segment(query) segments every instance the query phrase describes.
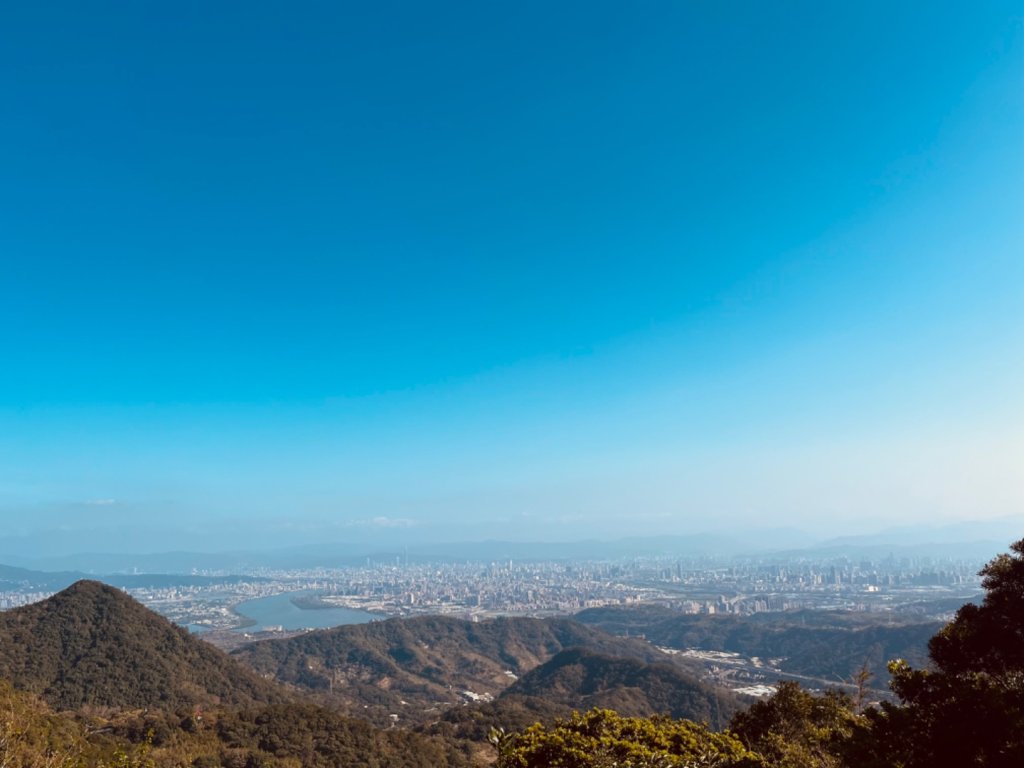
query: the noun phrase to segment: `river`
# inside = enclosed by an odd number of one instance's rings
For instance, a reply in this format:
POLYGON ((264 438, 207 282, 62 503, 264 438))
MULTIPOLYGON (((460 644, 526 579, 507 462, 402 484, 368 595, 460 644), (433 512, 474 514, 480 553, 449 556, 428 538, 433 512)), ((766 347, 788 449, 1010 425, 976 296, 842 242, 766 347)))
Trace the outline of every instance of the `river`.
POLYGON ((292 598, 312 594, 310 591, 295 591, 246 601, 235 606, 235 612, 256 623, 238 629, 237 631, 251 632, 280 627, 286 630, 295 630, 307 628, 328 628, 342 625, 366 623, 381 618, 367 612, 339 607, 333 608, 301 609, 292 602, 292 598))

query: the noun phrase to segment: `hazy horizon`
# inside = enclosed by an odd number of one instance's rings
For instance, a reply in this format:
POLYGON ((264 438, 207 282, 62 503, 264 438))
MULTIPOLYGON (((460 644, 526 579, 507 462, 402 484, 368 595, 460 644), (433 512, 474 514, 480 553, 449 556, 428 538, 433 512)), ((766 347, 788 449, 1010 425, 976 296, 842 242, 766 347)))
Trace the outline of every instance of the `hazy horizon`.
POLYGON ((24 544, 23 557, 129 548, 149 535, 154 548, 212 551, 344 541, 548 541, 790 529, 821 539, 905 526, 1022 519, 1024 505, 1024 37, 1019 3, 918 7, 660 3, 631 8, 613 3, 300 6, 253 2, 244 8, 138 5, 103 14, 72 3, 3 9, 4 172, 0 173, 0 552, 24 544))

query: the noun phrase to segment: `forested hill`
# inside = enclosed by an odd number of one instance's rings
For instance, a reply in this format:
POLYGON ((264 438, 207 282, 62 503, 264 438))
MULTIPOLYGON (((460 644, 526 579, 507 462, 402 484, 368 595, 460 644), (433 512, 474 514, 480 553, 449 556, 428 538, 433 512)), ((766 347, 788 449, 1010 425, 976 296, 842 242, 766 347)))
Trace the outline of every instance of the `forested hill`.
POLYGON ((6 681, 0 680, 0 766, 7 768, 271 768, 439 768, 468 768, 472 764, 466 753, 450 742, 400 729, 380 730, 362 721, 345 718, 330 710, 302 703, 277 704, 239 710, 206 710, 200 715, 150 709, 101 715, 66 712, 56 713, 34 695, 13 690, 6 681))
POLYGON ((890 659, 903 658, 913 665, 925 664, 929 640, 942 625, 938 622, 886 622, 882 615, 818 612, 778 613, 743 616, 682 614, 660 606, 589 608, 573 616, 576 621, 619 635, 644 637, 656 646, 681 649, 688 648, 735 652, 747 656, 781 659, 780 668, 787 672, 840 682, 850 680, 866 663, 880 688, 888 677, 887 664, 890 659))
POLYGON ((16 688, 35 693, 56 709, 75 709, 85 706, 127 708, 175 707, 213 704, 246 705, 283 701, 281 690, 219 650, 199 640, 115 588, 93 581, 80 581, 42 602, 0 613, 0 677, 9 680, 16 688))
POLYGON ((668 661, 668 657, 643 640, 620 638, 567 619, 502 618, 478 623, 448 617, 425 616, 346 626, 315 632, 284 640, 265 641, 245 647, 234 654, 263 674, 329 696, 335 704, 372 716, 375 709, 384 714, 401 713, 402 722, 422 722, 437 716, 438 709, 477 697, 497 696, 517 679, 568 647, 585 647, 594 652, 651 663, 668 661))
POLYGON ((706 685, 673 665, 665 663, 651 664, 632 659, 610 657, 581 648, 564 650, 516 682, 503 693, 501 697, 534 697, 542 699, 550 706, 561 706, 565 715, 572 710, 597 708, 612 709, 626 716, 664 715, 707 723, 716 728, 722 728, 739 706, 735 697, 706 685))
POLYGON ((551 723, 555 718, 570 716, 572 712, 593 708, 608 709, 629 716, 667 716, 690 719, 721 729, 742 705, 736 696, 729 691, 708 686, 676 664, 660 662, 650 663, 631 658, 613 657, 580 648, 572 648, 562 651, 509 686, 495 701, 473 707, 453 707, 444 712, 440 720, 426 730, 431 733, 476 741, 485 740, 492 729, 523 729, 538 721, 551 723))

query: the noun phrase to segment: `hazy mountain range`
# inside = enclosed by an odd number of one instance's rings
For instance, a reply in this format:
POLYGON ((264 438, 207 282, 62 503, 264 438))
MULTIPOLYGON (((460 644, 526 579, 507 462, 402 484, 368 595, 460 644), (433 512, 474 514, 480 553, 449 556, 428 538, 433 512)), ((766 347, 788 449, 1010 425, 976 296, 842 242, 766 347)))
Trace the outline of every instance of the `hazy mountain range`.
POLYGON ((0 537, 0 562, 35 570, 107 574, 119 572, 188 573, 195 569, 227 571, 257 567, 298 568, 362 565, 367 562, 422 561, 568 560, 605 559, 635 556, 727 556, 748 554, 869 555, 893 553, 989 559, 1024 532, 1024 516, 935 526, 897 527, 862 535, 822 539, 794 529, 753 529, 732 534, 700 533, 655 537, 634 537, 609 540, 589 539, 556 542, 491 540, 401 544, 405 535, 355 535, 343 540, 284 547, 240 550, 225 546, 224 551, 153 550, 153 541, 168 541, 158 536, 149 538, 147 548, 128 552, 126 543, 101 530, 77 532, 77 550, 69 543, 53 548, 51 539, 68 535, 39 532, 27 535, 0 537))

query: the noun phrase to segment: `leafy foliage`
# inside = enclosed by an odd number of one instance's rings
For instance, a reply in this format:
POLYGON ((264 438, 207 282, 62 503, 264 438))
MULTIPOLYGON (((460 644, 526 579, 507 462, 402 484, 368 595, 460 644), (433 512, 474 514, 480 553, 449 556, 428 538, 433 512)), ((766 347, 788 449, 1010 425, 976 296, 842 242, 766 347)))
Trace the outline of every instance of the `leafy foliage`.
POLYGON ((930 654, 937 667, 947 674, 981 673, 1008 684, 1024 672, 1024 538, 1011 545, 1012 554, 1000 554, 981 571, 986 592, 982 605, 968 604, 960 609, 953 621, 944 627, 929 643, 930 654))
POLYGON ((66 765, 74 754, 81 750, 81 737, 74 723, 68 719, 53 716, 42 702, 33 697, 15 692, 7 681, 0 681, 0 765, 4 768, 55 768, 66 765))
POLYGON ((734 716, 730 725, 732 732, 750 749, 759 753, 769 765, 781 768, 837 768, 843 765, 847 742, 857 728, 862 726, 864 720, 854 713, 853 700, 839 691, 830 691, 820 697, 803 690, 796 682, 783 682, 770 698, 753 704, 749 709, 734 716))
POLYGON ((357 768, 430 768, 443 765, 458 768, 469 765, 467 756, 447 742, 401 730, 381 731, 362 721, 348 719, 328 710, 310 705, 284 704, 244 711, 174 712, 163 710, 118 713, 110 718, 53 712, 40 700, 0 682, 0 768, 169 768, 188 765, 204 768, 331 768, 342 765, 357 768))
POLYGON ((986 595, 981 605, 970 604, 961 608, 952 622, 940 631, 929 644, 934 669, 915 669, 902 660, 892 663, 893 689, 902 701, 902 707, 884 703, 878 711, 868 713, 872 723, 871 739, 861 739, 864 764, 897 764, 911 768, 939 765, 981 765, 996 768, 1024 765, 1024 539, 1011 544, 1012 553, 999 555, 982 570, 986 595))
POLYGON ((584 714, 574 713, 570 718, 558 720, 550 727, 538 724, 512 737, 496 731, 492 739, 498 751, 497 768, 611 768, 616 765, 634 768, 754 768, 762 765, 760 759, 729 734, 717 733, 692 722, 661 717, 649 718, 625 718, 609 710, 595 709, 584 714))
POLYGON ((5 681, 0 681, 0 768, 154 768, 147 756, 149 751, 148 740, 143 739, 138 745, 89 742, 87 727, 79 719, 67 714, 55 714, 37 697, 16 691, 5 681))

